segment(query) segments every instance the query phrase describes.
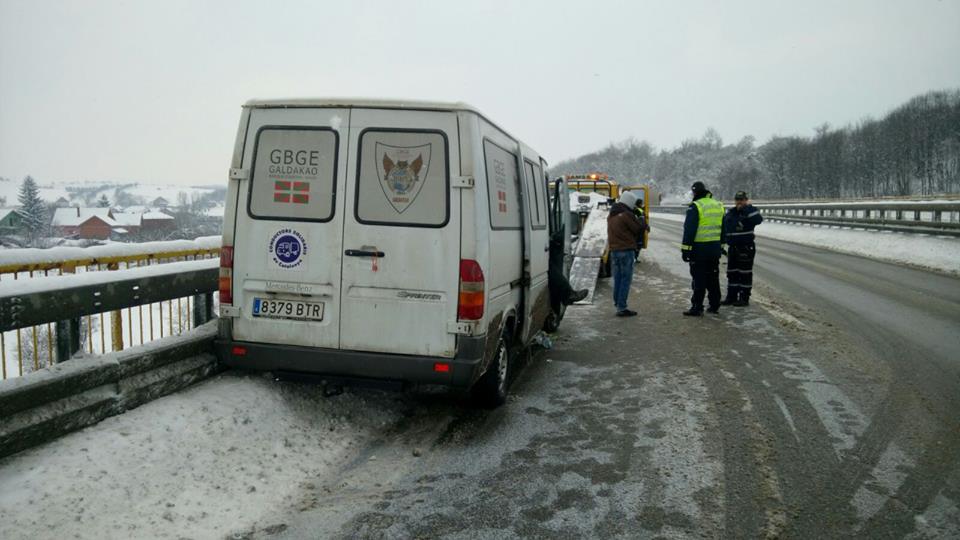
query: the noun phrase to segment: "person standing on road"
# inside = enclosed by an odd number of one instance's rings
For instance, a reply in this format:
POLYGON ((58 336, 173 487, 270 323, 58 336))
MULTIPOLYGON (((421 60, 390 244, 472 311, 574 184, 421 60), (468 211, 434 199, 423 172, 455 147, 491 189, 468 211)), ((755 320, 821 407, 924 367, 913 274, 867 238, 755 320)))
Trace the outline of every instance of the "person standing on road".
POLYGON ((729 209, 723 218, 723 231, 724 239, 728 246, 727 253, 727 277, 728 283, 726 296, 721 303, 725 305, 748 306, 752 288, 752 272, 755 255, 755 243, 754 228, 762 222, 763 218, 759 211, 751 204, 747 195, 744 191, 738 191, 735 196, 735 206, 729 209))
POLYGON ((637 243, 642 231, 642 224, 634 213, 637 198, 634 193, 627 191, 622 194, 619 200, 611 208, 607 220, 608 241, 614 287, 614 300, 617 310, 616 315, 622 317, 635 316, 637 312, 627 309, 627 300, 632 279, 637 243))
POLYGON ((722 225, 724 212, 722 203, 715 200, 702 182, 698 181, 691 186, 693 201, 686 212, 681 249, 682 260, 690 265, 693 292, 690 308, 682 314, 686 316, 702 316, 704 307, 703 302, 706 294, 709 303, 708 311, 715 314, 719 312, 721 292, 719 282, 719 262, 722 250, 722 225))

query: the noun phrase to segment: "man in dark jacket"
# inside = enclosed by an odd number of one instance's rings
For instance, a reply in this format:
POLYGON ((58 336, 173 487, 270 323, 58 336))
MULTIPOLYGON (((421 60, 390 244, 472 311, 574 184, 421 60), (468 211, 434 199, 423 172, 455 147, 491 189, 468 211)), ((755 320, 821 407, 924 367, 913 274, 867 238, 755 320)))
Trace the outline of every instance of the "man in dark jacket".
POLYGON ((750 202, 747 195, 744 191, 738 191, 735 196, 735 206, 727 211, 723 220, 723 233, 724 239, 728 246, 727 253, 728 264, 727 273, 728 284, 726 298, 722 301, 722 305, 748 306, 752 288, 752 272, 755 255, 755 245, 754 228, 761 223, 763 219, 760 213, 750 202))
POLYGON ((704 307, 703 302, 706 294, 709 303, 708 312, 719 313, 721 291, 719 283, 719 262, 722 251, 721 245, 722 235, 723 205, 712 198, 712 193, 708 191, 703 183, 698 181, 691 186, 693 200, 686 213, 681 250, 682 259, 690 264, 693 292, 690 309, 682 313, 686 316, 702 316, 704 307))
POLYGON ((620 200, 611 207, 607 220, 609 256, 611 260, 611 266, 614 283, 614 300, 617 310, 616 315, 622 317, 635 316, 637 312, 627 309, 627 299, 632 278, 637 242, 642 230, 640 221, 633 212, 638 197, 628 190, 620 196, 620 200))

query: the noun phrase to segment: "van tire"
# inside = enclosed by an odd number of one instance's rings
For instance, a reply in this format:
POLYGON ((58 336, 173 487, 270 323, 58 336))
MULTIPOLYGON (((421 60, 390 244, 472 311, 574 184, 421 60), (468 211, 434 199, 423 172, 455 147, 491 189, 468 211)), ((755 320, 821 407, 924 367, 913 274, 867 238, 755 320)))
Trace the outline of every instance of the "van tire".
POLYGON ((504 404, 506 400, 512 366, 510 351, 505 334, 501 336, 497 344, 497 349, 493 360, 487 369, 474 386, 472 391, 475 402, 482 407, 492 409, 504 404))

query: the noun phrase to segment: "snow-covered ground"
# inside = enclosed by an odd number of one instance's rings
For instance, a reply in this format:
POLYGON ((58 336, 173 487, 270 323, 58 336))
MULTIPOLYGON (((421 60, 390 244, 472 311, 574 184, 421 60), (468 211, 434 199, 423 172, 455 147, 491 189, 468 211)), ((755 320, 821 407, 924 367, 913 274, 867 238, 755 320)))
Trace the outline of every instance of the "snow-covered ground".
MULTIPOLYGON (((960 276, 960 238, 882 231, 777 223, 766 221, 756 228, 757 237, 787 241, 870 258, 925 268, 960 276)), ((684 216, 679 214, 652 213, 651 218, 651 228, 659 220, 683 222, 684 216)))
POLYGON ((221 538, 233 531, 242 531, 280 510, 313 504, 304 494, 340 487, 308 486, 309 482, 341 464, 374 437, 383 435, 384 427, 399 420, 401 413, 391 406, 392 395, 366 392, 325 399, 319 386, 276 382, 259 376, 228 373, 102 422, 49 444, 28 450, 0 462, 0 538, 89 538, 93 539, 164 538, 221 538))
MULTIPOLYGON (((192 186, 172 184, 155 184, 121 180, 115 181, 88 181, 58 182, 46 181, 41 178, 35 178, 38 184, 40 198, 48 202, 53 202, 62 197, 73 202, 70 196, 78 190, 97 190, 91 196, 94 200, 105 194, 109 200, 114 201, 117 189, 121 188, 124 192, 134 197, 143 199, 145 204, 149 204, 158 197, 162 197, 172 205, 177 204, 179 193, 186 193, 189 197, 194 198, 214 191, 218 186, 211 182, 211 186, 192 186)), ((6 206, 18 206, 17 198, 23 178, 0 179, 0 198, 6 197, 6 206)))

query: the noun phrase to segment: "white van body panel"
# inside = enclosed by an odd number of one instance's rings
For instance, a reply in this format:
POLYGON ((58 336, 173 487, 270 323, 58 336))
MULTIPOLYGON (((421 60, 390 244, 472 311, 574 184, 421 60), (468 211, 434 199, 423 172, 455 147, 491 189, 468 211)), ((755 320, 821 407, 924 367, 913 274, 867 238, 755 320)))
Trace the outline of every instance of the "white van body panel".
POLYGON ((344 237, 344 250, 382 252, 382 257, 344 256, 341 301, 341 349, 446 357, 453 357, 456 346, 455 334, 448 332, 448 323, 456 323, 459 280, 460 238, 460 190, 451 187, 451 171, 459 171, 458 151, 459 136, 456 113, 447 112, 353 109, 350 122, 350 147, 353 154, 346 168, 347 176, 344 237), (402 165, 413 171, 416 164, 420 179, 401 194, 383 187, 381 177, 387 169, 394 172, 402 165))
POLYGON ((548 313, 549 298, 548 283, 549 245, 547 187, 539 156, 535 151, 524 144, 520 142, 524 183, 523 196, 523 211, 524 227, 528 233, 525 245, 525 278, 526 286, 524 308, 524 320, 529 322, 524 327, 523 342, 527 343, 540 331, 548 313))
POLYGON ((505 183, 503 204, 509 209, 511 204, 518 206, 522 203, 518 188, 521 184, 519 161, 519 148, 517 142, 482 118, 479 123, 479 133, 474 145, 477 161, 478 181, 475 195, 478 199, 478 229, 487 233, 488 259, 480 262, 485 274, 488 312, 492 314, 507 313, 520 303, 522 288, 522 231, 520 222, 501 227, 492 218, 500 203, 495 199, 501 190, 496 188, 498 173, 490 167, 502 167, 501 178, 505 183))
MULTIPOLYGON (((316 347, 336 348, 340 346, 340 305, 342 237, 345 198, 346 168, 342 165, 348 161, 347 127, 350 115, 350 109, 256 109, 251 112, 247 133, 243 167, 250 171, 248 179, 239 181, 235 226, 233 294, 234 306, 239 308, 239 316, 234 319, 233 334, 236 340, 316 347), (333 158, 336 174, 333 190, 327 185, 323 192, 315 191, 318 187, 311 184, 309 197, 333 197, 332 218, 327 221, 293 221, 252 216, 251 208, 251 182, 276 183, 275 176, 263 170, 263 152, 271 152, 277 148, 256 148, 266 133, 313 133, 317 128, 336 135, 336 156, 321 156, 325 159, 333 158), (320 302, 324 304, 322 321, 302 321, 287 319, 253 318, 252 307, 255 298, 320 302), (301 264, 287 269, 276 263, 270 252, 271 244, 282 231, 292 231, 304 241, 304 251, 301 264)), ((265 189, 259 196, 271 197, 277 190, 265 189)), ((330 182, 329 178, 318 178, 317 183, 330 182)))

